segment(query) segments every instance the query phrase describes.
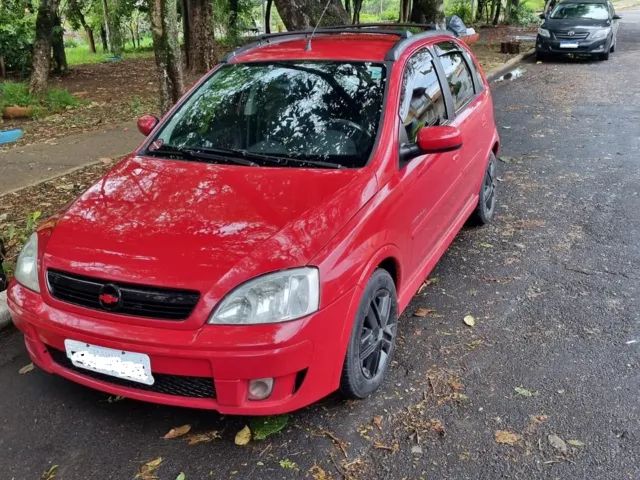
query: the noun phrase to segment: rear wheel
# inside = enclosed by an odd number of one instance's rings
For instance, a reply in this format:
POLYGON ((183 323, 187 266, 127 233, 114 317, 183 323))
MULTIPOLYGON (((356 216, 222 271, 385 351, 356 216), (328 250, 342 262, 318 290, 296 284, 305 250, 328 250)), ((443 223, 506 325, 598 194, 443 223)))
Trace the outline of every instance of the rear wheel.
POLYGON ((340 385, 340 391, 345 397, 362 399, 374 392, 381 384, 388 369, 395 346, 397 327, 398 306, 394 281, 386 270, 378 269, 374 273, 368 283, 363 294, 355 320, 344 364, 340 385))
POLYGON ((482 184, 480 189, 478 205, 472 215, 472 222, 478 225, 483 225, 489 223, 493 218, 495 213, 497 177, 496 170, 496 158, 492 151, 485 173, 482 184))

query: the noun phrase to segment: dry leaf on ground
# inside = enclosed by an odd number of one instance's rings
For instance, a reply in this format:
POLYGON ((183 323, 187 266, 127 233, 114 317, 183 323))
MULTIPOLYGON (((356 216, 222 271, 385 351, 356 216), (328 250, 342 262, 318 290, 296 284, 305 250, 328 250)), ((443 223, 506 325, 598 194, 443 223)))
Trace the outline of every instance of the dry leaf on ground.
POLYGON ((57 475, 58 465, 52 465, 47 471, 43 472, 42 477, 41 475, 41 480, 55 480, 57 475))
POLYGON ((314 480, 331 480, 332 477, 323 469, 318 465, 314 464, 308 471, 311 476, 314 480))
POLYGON ((548 440, 551 446, 557 450, 564 455, 567 454, 568 448, 566 444, 562 438, 555 434, 551 434, 549 435, 548 436, 548 440))
POLYGON ((475 326, 475 318, 471 315, 467 315, 463 318, 463 322, 468 326, 471 327, 475 326))
POLYGON ((165 439, 172 439, 180 437, 188 433, 191 429, 191 425, 190 424, 186 424, 181 426, 173 428, 162 437, 165 439))
POLYGON ((517 443, 521 439, 520 435, 513 432, 508 431, 504 430, 497 430, 495 433, 495 439, 496 443, 502 444, 513 445, 517 443))
POLYGON ((429 315, 430 314, 435 312, 435 310, 422 307, 420 307, 414 312, 413 316, 416 317, 425 317, 429 315))
POLYGON ((248 426, 246 426, 238 432, 235 437, 235 444, 241 446, 247 445, 250 442, 251 438, 251 431, 248 426))
POLYGON ((210 442, 216 439, 222 438, 220 432, 216 430, 211 431, 197 434, 190 435, 186 439, 189 445, 195 445, 210 442))
POLYGON ((380 430, 382 430, 382 425, 383 417, 379 415, 377 415, 373 417, 373 424, 380 430))
POLYGON ((574 439, 571 439, 566 441, 566 443, 572 446, 577 447, 581 447, 585 446, 585 442, 584 444, 582 441, 574 439))
POLYGON ((158 457, 154 459, 147 462, 141 466, 139 471, 135 477, 136 479, 147 480, 157 480, 156 470, 157 470, 163 461, 163 457, 158 457))
POLYGON ((18 373, 22 375, 23 375, 30 372, 34 370, 34 364, 32 363, 30 363, 26 365, 19 369, 18 373))

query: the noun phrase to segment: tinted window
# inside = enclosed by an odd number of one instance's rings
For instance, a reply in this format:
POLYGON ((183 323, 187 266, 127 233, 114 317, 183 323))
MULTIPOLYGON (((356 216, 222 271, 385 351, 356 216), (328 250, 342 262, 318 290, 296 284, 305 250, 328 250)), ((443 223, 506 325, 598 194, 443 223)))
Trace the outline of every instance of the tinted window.
POLYGON ((474 89, 472 76, 468 66, 461 53, 456 51, 445 54, 440 57, 441 62, 453 97, 454 105, 456 111, 466 104, 474 96, 474 89))
POLYGON ((306 160, 327 161, 349 167, 361 167, 366 163, 373 147, 381 113, 385 79, 385 68, 382 64, 369 63, 317 62, 290 62, 260 63, 226 65, 213 74, 179 109, 160 132, 152 145, 192 149, 221 149, 242 150, 250 153, 306 160))
POLYGON ((606 4, 588 3, 561 3, 555 7, 551 13, 551 19, 585 19, 606 20, 609 18, 609 14, 606 4))
POLYGON ((417 132, 422 126, 438 125, 446 119, 446 109, 442 89, 437 76, 431 55, 427 50, 421 50, 408 60, 403 80, 400 107, 400 114, 409 142, 415 142, 417 132))

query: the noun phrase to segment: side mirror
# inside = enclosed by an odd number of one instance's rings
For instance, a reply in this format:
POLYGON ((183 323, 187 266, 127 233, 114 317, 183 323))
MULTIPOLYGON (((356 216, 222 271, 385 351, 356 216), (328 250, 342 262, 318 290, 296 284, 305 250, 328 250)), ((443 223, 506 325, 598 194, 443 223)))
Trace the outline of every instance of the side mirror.
POLYGON ((612 18, 614 20, 618 20, 622 18, 622 17, 617 14, 614 14, 612 18))
POLYGON ((436 153, 452 151, 460 148, 463 144, 462 135, 458 128, 451 126, 439 126, 423 127, 418 132, 416 144, 422 153, 436 153))
POLYGON ((148 136, 153 130, 158 123, 159 119, 152 115, 142 115, 137 121, 137 128, 144 136, 148 136))
POLYGON ((537 16, 541 19, 545 19, 546 17, 545 13, 541 13, 537 16))

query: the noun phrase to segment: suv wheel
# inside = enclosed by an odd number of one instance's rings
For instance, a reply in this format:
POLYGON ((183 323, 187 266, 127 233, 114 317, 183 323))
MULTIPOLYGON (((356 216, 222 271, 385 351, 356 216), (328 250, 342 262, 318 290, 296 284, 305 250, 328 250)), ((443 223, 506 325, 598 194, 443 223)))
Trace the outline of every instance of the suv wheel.
POLYGON ((380 386, 388 369, 395 346, 397 326, 398 309, 396 291, 394 282, 388 271, 378 268, 373 274, 368 283, 363 294, 355 320, 343 368, 340 385, 340 391, 345 397, 361 399, 367 397, 380 386))
POLYGON ((478 205, 472 215, 472 223, 479 225, 483 225, 491 222, 495 214, 497 177, 496 170, 496 158, 492 151, 484 176, 483 181, 480 189, 478 205))

